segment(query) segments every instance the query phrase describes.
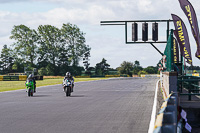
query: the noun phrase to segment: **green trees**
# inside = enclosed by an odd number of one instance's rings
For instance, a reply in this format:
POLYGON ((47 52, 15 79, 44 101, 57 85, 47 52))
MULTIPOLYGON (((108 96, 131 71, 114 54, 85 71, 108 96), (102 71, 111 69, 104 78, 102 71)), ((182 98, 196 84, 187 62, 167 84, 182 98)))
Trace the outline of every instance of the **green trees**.
POLYGON ((124 61, 117 69, 120 74, 129 74, 127 75, 132 76, 132 74, 136 75, 147 74, 157 74, 158 70, 158 69, 157 67, 149 66, 146 68, 142 68, 140 65, 139 61, 136 60, 134 63, 134 64, 131 62, 124 61))
POLYGON ((61 33, 59 29, 53 26, 49 25, 43 25, 45 26, 40 25, 38 28, 39 41, 40 45, 39 50, 39 63, 42 63, 42 66, 44 62, 48 64, 44 66, 48 68, 47 70, 54 72, 52 74, 56 75, 58 74, 57 68, 56 70, 57 64, 59 59, 58 56, 61 50, 63 45, 62 44, 62 38, 61 33))
POLYGON ((120 66, 118 69, 119 73, 122 74, 129 74, 127 75, 132 76, 132 72, 134 68, 134 66, 132 62, 130 62, 124 61, 120 66))
POLYGON ((139 61, 136 60, 134 64, 131 62, 124 61, 120 66, 118 69, 117 69, 120 74, 129 74, 127 75, 132 76, 134 73, 134 75, 138 75, 138 73, 142 70, 144 69, 140 66, 140 65, 139 61))
POLYGON ((40 55, 38 59, 39 63, 40 66, 45 67, 49 72, 52 71, 54 76, 55 75, 66 73, 67 70, 70 71, 75 74, 81 70, 75 70, 69 67, 71 64, 75 69, 79 69, 78 67, 80 59, 83 58, 84 53, 86 52, 90 52, 91 48, 87 45, 85 44, 85 40, 84 33, 75 25, 69 23, 67 24, 63 24, 62 28, 60 29, 50 25, 39 26, 38 30, 40 47, 39 48, 39 53, 40 55), (48 66, 46 65, 44 64, 48 64, 48 66))
POLYGON ((141 74, 148 74, 146 71, 142 70, 138 72, 138 76, 141 76, 141 74))
POLYGON ((140 67, 140 65, 139 61, 136 60, 134 63, 134 67, 140 67))
POLYGON ((149 74, 157 74, 158 70, 158 68, 157 67, 149 66, 146 68, 144 68, 144 72, 145 71, 149 74))
POLYGON ((63 75, 67 70, 75 74, 80 72, 83 69, 79 67, 79 62, 84 56, 86 52, 90 53, 91 48, 84 43, 86 43, 84 35, 86 35, 76 26, 68 23, 63 25, 60 29, 54 26, 48 25, 40 25, 37 30, 31 29, 24 25, 20 25, 16 26, 12 29, 10 38, 14 40, 13 47, 12 52, 5 52, 12 49, 7 49, 7 45, 1 52, 2 55, 0 59, 1 69, 4 71, 13 68, 16 72, 26 67, 33 67, 38 69, 41 74, 50 75, 63 75), (12 66, 8 67, 8 64, 12 66), (11 54, 13 55, 8 55, 11 54))
POLYGON ((134 67, 132 72, 134 75, 138 75, 139 72, 143 70, 143 69, 140 65, 139 61, 136 60, 134 63, 134 67))
POLYGON ((66 46, 65 44, 66 49, 67 48, 68 48, 69 53, 68 53, 70 56, 70 61, 72 61, 72 66, 78 66, 80 59, 83 57, 84 53, 89 52, 90 52, 91 48, 87 45, 85 44, 86 40, 85 42, 85 38, 84 35, 86 34, 81 31, 80 30, 76 25, 73 25, 69 23, 67 24, 63 24, 62 28, 61 29, 62 36, 64 37, 65 43, 66 44, 67 44, 67 47, 66 46))
POLYGON ((10 71, 11 73, 12 71, 12 66, 14 63, 14 58, 12 54, 13 54, 12 50, 11 49, 6 46, 8 45, 4 45, 2 50, 1 53, 0 57, 1 61, 0 64, 1 62, 1 66, 2 74, 4 74, 10 71))
POLYGON ((108 71, 110 66, 107 62, 107 60, 103 58, 101 62, 96 64, 95 69, 95 74, 98 75, 104 75, 108 74, 108 71))
POLYGON ((36 31, 31 29, 24 25, 20 25, 18 26, 14 26, 14 28, 12 29, 10 38, 15 40, 16 42, 13 44, 14 48, 14 49, 19 56, 17 57, 23 59, 23 61, 33 67, 34 66, 34 62, 37 56, 36 54, 37 50, 37 44, 38 36, 36 31))
MULTIPOLYGON (((79 63, 83 58, 86 72, 84 74, 90 75, 94 75, 94 69, 96 75, 104 75, 109 74, 110 66, 104 57, 101 62, 97 63, 95 67, 89 67, 90 63, 89 62, 90 52, 91 48, 86 44, 85 35, 78 26, 69 23, 63 24, 61 28, 56 27, 51 25, 40 25, 36 30, 28 27, 24 25, 18 25, 13 27, 10 38, 14 40, 13 47, 9 48, 5 44, 1 52, 0 59, 0 74, 3 74, 11 72, 23 72, 27 68, 31 70, 36 67, 41 75, 64 75, 68 70, 74 75, 80 75, 84 68, 79 66, 79 63)), ((150 66, 144 69, 140 66, 140 62, 136 60, 134 63, 125 61, 121 64, 117 71, 121 74, 127 74, 131 76, 134 74, 143 73, 147 73, 151 74, 157 72, 157 68, 150 66)))
POLYGON ((85 74, 87 75, 91 75, 91 68, 89 67, 90 65, 89 60, 90 54, 91 53, 88 52, 84 53, 83 59, 83 63, 85 67, 85 74))

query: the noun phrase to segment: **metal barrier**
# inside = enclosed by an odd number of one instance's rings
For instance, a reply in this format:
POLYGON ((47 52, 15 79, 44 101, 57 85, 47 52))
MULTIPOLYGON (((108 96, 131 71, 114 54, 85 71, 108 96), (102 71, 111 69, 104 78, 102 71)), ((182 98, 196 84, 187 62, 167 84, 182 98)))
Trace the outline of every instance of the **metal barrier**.
POLYGON ((19 76, 3 76, 3 81, 19 81, 19 76))
MULTIPOLYGON (((27 77, 26 75, 21 75, 17 76, 0 76, 0 81, 26 81, 27 77)), ((43 76, 35 76, 33 77, 37 80, 43 80, 43 76)))
POLYGON ((191 76, 180 76, 178 79, 178 88, 177 88, 180 93, 180 95, 188 95, 188 99, 189 101, 192 100, 191 97, 193 95, 200 95, 200 87, 199 85, 200 79, 199 77, 191 76), (188 93, 183 93, 183 88, 187 89, 188 91, 188 93))
POLYGON ((178 98, 177 99, 178 95, 177 93, 171 93, 162 105, 162 106, 157 116, 155 124, 153 133, 176 133, 177 131, 177 114, 178 98))

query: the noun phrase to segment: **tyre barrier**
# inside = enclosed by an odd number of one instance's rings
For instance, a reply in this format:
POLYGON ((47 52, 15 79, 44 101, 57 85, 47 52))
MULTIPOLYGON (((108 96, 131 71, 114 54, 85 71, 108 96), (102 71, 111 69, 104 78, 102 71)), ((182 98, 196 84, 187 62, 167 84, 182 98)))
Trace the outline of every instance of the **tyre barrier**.
POLYGON ((19 81, 19 76, 3 76, 3 80, 1 81, 19 81))
POLYGON ((160 110, 158 114, 155 122, 154 129, 153 133, 176 133, 177 131, 177 110, 178 102, 177 93, 171 93, 163 103, 160 110))
MULTIPOLYGON (((4 75, 0 76, 0 81, 26 81, 27 77, 27 75, 11 76, 2 76, 4 75)), ((35 79, 38 80, 43 80, 43 76, 35 76, 35 79)))
POLYGON ((0 76, 0 81, 3 81, 3 76, 0 76))
POLYGON ((27 77, 26 75, 19 75, 19 81, 26 81, 27 77))
POLYGON ((43 80, 43 76, 35 76, 35 80, 43 80))
POLYGON ((4 75, 0 75, 0 81, 24 81, 28 78, 27 77, 26 75, 12 76, 4 75))

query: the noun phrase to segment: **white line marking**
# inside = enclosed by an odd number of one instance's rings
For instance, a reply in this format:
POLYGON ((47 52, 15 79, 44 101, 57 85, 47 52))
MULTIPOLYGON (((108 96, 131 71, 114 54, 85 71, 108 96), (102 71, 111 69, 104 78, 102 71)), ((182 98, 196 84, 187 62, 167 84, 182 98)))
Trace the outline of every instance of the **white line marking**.
POLYGON ((155 93, 154 102, 152 111, 151 118, 150 122, 149 127, 148 133, 153 133, 155 120, 156 114, 157 98, 158 84, 160 80, 158 80, 156 84, 156 88, 155 93))

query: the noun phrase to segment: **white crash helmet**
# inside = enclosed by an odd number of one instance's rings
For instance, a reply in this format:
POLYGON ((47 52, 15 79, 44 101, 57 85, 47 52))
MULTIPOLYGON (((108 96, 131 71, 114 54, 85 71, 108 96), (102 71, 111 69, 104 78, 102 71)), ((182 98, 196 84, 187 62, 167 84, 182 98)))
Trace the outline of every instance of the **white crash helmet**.
POLYGON ((31 79, 33 77, 31 73, 28 77, 28 79, 31 79))
POLYGON ((71 77, 71 73, 69 72, 67 72, 66 75, 68 78, 71 77))

